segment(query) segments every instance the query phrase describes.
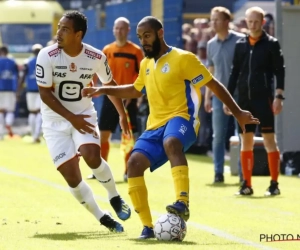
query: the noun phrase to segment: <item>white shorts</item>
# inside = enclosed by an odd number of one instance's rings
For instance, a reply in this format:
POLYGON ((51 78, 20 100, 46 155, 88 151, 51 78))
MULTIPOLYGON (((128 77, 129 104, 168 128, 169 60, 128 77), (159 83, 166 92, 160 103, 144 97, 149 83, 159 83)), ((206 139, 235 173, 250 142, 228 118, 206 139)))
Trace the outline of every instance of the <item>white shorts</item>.
POLYGON ((11 92, 7 91, 8 92, 2 91, 4 92, 0 92, 0 110, 4 110, 8 112, 13 112, 15 111, 16 101, 16 94, 15 92, 11 92))
POLYGON ((96 126, 95 127, 95 134, 82 134, 73 127, 69 121, 65 120, 52 121, 50 120, 44 121, 42 126, 43 130, 43 135, 45 139, 47 146, 54 163, 57 168, 63 164, 76 156, 81 145, 86 144, 96 144, 100 146, 100 132, 98 127, 97 118, 97 113, 95 113, 85 120, 96 126))
POLYGON ((27 92, 26 94, 27 108, 29 112, 36 111, 40 110, 41 106, 41 101, 39 92, 27 92))

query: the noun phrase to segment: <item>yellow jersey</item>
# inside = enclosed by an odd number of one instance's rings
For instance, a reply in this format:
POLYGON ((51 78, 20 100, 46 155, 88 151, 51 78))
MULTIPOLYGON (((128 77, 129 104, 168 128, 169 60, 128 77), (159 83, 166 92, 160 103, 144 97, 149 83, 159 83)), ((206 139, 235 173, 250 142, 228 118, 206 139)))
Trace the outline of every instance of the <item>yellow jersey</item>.
POLYGON ((212 79, 212 75, 201 62, 193 53, 173 47, 171 47, 167 53, 162 56, 156 61, 153 59, 144 58, 141 63, 138 77, 134 83, 134 87, 139 91, 147 95, 150 113, 147 122, 147 126, 146 130, 154 130, 166 124, 171 119, 175 117, 181 117, 193 123, 196 135, 198 132, 200 124, 198 114, 201 102, 201 95, 200 88, 212 79))

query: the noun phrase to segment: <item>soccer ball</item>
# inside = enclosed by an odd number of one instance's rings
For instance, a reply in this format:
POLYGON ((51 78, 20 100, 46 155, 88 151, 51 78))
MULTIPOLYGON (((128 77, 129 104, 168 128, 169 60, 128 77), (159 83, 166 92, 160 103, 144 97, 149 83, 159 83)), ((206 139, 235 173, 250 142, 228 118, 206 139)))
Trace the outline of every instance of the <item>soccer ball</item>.
POLYGON ((154 232, 155 236, 158 240, 167 241, 182 241, 186 235, 187 229, 185 221, 177 215, 168 213, 163 215, 159 217, 155 224, 154 228, 154 232))

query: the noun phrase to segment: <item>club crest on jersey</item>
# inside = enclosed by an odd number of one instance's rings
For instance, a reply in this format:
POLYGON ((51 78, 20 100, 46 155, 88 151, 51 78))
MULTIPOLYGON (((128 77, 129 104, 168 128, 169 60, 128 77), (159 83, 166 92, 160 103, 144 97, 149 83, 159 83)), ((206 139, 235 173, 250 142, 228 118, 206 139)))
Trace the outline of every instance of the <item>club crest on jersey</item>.
POLYGON ((125 63, 125 68, 129 68, 130 67, 130 63, 128 62, 125 63))
POLYGON ((150 71, 150 69, 146 69, 146 75, 149 75, 150 71))
POLYGON ((76 67, 75 63, 71 63, 69 67, 70 71, 72 72, 76 72, 77 70, 77 65, 76 67))
POLYGON ((200 75, 191 80, 191 81, 193 84, 197 84, 198 83, 204 79, 204 77, 201 73, 200 75))
POLYGON ((168 73, 170 71, 170 67, 168 63, 165 63, 162 68, 161 71, 163 73, 168 73))

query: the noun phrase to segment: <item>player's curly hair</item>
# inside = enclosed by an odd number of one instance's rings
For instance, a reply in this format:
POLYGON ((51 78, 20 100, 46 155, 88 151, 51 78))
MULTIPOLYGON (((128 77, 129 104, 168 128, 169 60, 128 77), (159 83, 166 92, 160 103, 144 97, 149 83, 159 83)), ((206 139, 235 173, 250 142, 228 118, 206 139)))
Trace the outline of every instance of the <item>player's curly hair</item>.
POLYGON ((148 23, 151 27, 152 28, 156 31, 157 31, 163 28, 163 26, 161 22, 158 18, 151 16, 147 16, 143 18, 138 24, 138 26, 142 25, 143 24, 148 23))
POLYGON ((73 27, 75 32, 82 31, 82 39, 83 39, 86 33, 87 29, 87 18, 85 15, 78 11, 68 11, 70 12, 66 12, 63 16, 71 20, 73 20, 73 27))

